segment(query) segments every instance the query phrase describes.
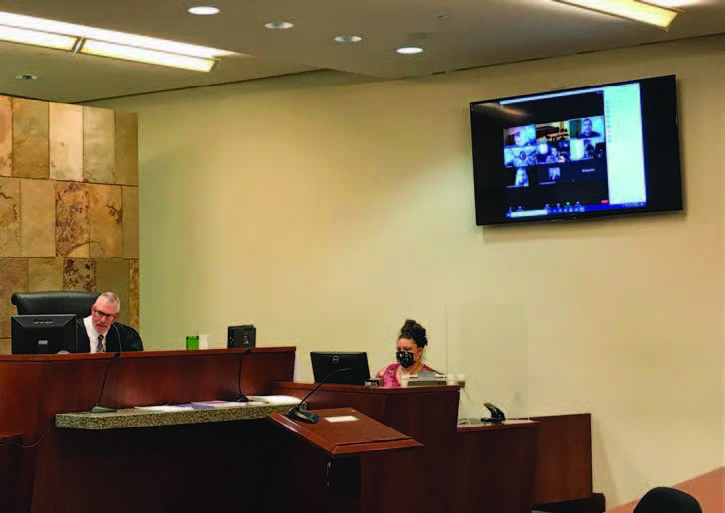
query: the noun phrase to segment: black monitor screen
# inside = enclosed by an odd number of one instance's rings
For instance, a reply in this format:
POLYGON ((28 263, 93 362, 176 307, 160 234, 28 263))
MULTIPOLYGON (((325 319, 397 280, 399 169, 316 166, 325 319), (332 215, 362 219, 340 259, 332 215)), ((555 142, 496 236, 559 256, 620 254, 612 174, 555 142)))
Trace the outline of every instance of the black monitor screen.
POLYGON ((227 348, 253 348, 256 344, 256 327, 253 325, 241 325, 239 326, 228 326, 228 331, 227 348))
POLYGON ((329 376, 325 383, 356 385, 364 385, 366 380, 370 378, 368 361, 366 352, 311 352, 310 354, 315 382, 320 382, 329 376), (331 375, 333 372, 342 369, 350 369, 345 371, 341 371, 331 375))
POLYGON ((76 339, 76 316, 72 314, 37 314, 35 315, 18 315, 12 316, 11 325, 11 335, 12 339, 11 346, 13 354, 54 354, 64 351, 71 353, 77 352, 76 339))
POLYGON ((594 86, 470 103, 476 215, 477 225, 487 225, 606 216, 614 214, 633 214, 649 212, 678 211, 683 209, 677 112, 676 76, 662 76, 621 83, 594 86))

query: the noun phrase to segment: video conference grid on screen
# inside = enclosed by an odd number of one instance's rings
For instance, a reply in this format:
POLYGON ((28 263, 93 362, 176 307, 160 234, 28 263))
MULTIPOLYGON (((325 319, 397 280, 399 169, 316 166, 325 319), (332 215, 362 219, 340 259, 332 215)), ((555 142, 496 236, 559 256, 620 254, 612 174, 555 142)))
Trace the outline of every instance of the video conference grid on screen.
POLYGON ((531 124, 503 128, 503 170, 507 191, 505 197, 506 217, 534 217, 562 213, 572 213, 626 207, 643 207, 647 203, 639 84, 634 83, 547 94, 501 101, 500 105, 505 109, 520 109, 543 114, 568 111, 579 115, 573 118, 543 121, 531 124), (579 108, 561 109, 562 101, 579 108))

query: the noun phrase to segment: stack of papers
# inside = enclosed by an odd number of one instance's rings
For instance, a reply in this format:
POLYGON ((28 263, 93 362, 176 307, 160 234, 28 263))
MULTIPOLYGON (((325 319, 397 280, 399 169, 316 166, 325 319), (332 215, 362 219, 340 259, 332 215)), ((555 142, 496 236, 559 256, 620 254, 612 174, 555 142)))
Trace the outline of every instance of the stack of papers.
POLYGON ((193 402, 187 404, 169 405, 137 406, 136 409, 149 411, 162 412, 174 412, 216 408, 228 408, 271 405, 293 405, 298 403, 299 399, 288 396, 248 396, 249 402, 222 401, 218 400, 193 402))

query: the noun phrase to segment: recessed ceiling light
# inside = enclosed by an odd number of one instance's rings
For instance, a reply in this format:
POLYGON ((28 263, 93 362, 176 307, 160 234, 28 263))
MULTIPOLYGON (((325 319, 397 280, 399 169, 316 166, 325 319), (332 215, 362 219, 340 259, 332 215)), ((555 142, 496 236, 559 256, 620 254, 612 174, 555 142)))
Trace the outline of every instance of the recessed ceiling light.
POLYGON ((418 47, 402 47, 402 48, 395 49, 397 53, 406 55, 422 53, 425 49, 418 47))
POLYGON ((37 80, 38 78, 37 76, 30 74, 22 74, 15 77, 15 78, 19 80, 29 81, 33 80, 37 80))
POLYGON ((212 6, 193 6, 187 10, 190 14, 204 16, 215 15, 219 13, 220 9, 216 7, 212 6))
POLYGON ((336 37, 335 36, 334 41, 341 43, 354 43, 362 41, 362 37, 357 35, 341 35, 336 37))
POLYGON ((294 25, 293 23, 285 21, 278 21, 274 22, 269 22, 264 25, 265 28, 273 30, 283 30, 292 28, 294 25))

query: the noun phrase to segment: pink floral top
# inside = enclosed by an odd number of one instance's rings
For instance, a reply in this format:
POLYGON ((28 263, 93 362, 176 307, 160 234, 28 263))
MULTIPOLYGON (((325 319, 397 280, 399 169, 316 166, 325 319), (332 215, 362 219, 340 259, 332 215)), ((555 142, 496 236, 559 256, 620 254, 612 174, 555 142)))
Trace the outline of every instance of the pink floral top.
MULTIPOLYGON (((376 374, 376 378, 384 380, 383 381, 381 386, 386 387, 400 387, 401 385, 397 377, 397 371, 402 366, 398 363, 392 363, 376 374)), ((425 364, 424 364, 420 371, 429 372, 437 372, 425 364)))

